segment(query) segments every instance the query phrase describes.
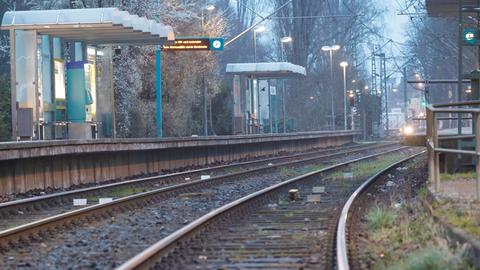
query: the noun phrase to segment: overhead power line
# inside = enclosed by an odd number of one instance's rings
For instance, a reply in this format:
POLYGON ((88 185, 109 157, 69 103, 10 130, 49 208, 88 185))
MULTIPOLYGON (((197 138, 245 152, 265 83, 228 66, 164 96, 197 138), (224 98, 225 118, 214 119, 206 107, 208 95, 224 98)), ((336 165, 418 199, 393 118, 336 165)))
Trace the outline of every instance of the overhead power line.
POLYGON ((269 19, 273 19, 311 19, 322 18, 326 19, 330 18, 334 19, 339 18, 345 18, 360 17, 365 15, 322 15, 324 16, 320 15, 318 16, 300 16, 282 17, 273 17, 269 19))
POLYGON ((269 19, 272 17, 282 9, 292 2, 292 0, 290 0, 288 1, 282 5, 277 9, 267 16, 265 17, 261 20, 249 27, 236 36, 226 42, 224 46, 226 47, 227 46, 239 38, 253 29, 257 26, 264 22, 264 21, 269 19))

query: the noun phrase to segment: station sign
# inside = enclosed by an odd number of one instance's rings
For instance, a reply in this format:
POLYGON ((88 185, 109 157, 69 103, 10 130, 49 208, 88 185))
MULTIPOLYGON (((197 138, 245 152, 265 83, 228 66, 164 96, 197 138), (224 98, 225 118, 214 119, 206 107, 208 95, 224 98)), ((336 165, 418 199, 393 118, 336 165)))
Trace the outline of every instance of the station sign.
POLYGON ((224 38, 178 38, 174 40, 174 44, 167 44, 162 46, 162 51, 220 51, 224 50, 224 38))
POLYGON ((478 30, 473 28, 468 28, 470 29, 464 29, 463 34, 463 41, 465 45, 470 45, 474 46, 476 45, 480 45, 479 32, 478 30))

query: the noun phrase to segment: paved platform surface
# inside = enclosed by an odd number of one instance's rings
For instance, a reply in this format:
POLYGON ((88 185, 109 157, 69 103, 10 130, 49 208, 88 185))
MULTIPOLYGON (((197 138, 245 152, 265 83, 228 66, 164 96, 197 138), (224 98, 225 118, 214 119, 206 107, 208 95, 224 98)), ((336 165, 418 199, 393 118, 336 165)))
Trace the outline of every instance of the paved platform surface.
POLYGON ((324 138, 333 138, 345 136, 353 136, 360 133, 357 131, 351 131, 327 131, 267 134, 240 135, 224 136, 190 137, 154 138, 122 139, 73 140, 32 141, 18 142, 8 142, 0 143, 0 160, 6 160, 50 156, 86 153, 151 150, 196 147, 206 147, 228 145, 244 145, 260 143, 295 141, 324 138))
POLYGON ((475 184, 476 186, 475 180, 471 179, 459 179, 461 180, 445 181, 441 181, 441 188, 440 195, 449 198, 456 200, 472 201, 475 200, 475 184))

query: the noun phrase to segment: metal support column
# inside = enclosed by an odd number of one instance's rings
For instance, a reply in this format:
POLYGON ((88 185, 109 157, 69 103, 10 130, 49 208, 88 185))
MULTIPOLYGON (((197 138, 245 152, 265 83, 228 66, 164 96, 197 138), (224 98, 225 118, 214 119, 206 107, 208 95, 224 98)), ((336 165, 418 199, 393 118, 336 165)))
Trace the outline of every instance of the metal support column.
POLYGON ((347 91, 346 74, 346 67, 343 67, 343 100, 344 120, 344 130, 348 130, 347 121, 348 116, 347 111, 347 91))
POLYGON ((408 116, 408 104, 407 85, 407 74, 405 66, 403 69, 403 82, 404 102, 404 121, 405 125, 407 124, 408 116))
MULTIPOLYGON (((35 110, 34 108, 35 114, 35 123, 36 129, 35 134, 34 136, 36 140, 40 140, 41 138, 40 131, 41 133, 40 126, 40 103, 41 101, 39 100, 40 96, 39 91, 39 84, 38 86, 39 78, 38 61, 38 57, 34 57, 35 81, 34 80, 35 88, 35 95, 34 102, 35 110)), ((38 33, 35 29, 34 34, 35 47, 34 45, 35 54, 33 55, 37 56, 38 54, 37 47, 38 49, 37 43, 38 45, 37 37, 38 33)))
POLYGON ((16 105, 17 101, 16 88, 16 53, 15 30, 10 30, 10 62, 11 72, 10 76, 11 84, 11 124, 12 140, 16 142, 18 133, 17 130, 17 110, 16 105))
POLYGON ((332 128, 334 130, 336 130, 336 125, 335 121, 336 119, 335 115, 334 98, 334 85, 333 68, 333 51, 331 50, 329 50, 330 62, 330 82, 331 88, 330 86, 331 104, 331 110, 332 128))
POLYGON ((207 89, 205 77, 203 74, 203 104, 204 124, 204 136, 208 136, 208 118, 207 101, 207 89))
POLYGON ((476 149, 477 155, 475 156, 476 164, 476 200, 480 200, 480 156, 478 155, 480 146, 480 113, 477 113, 473 115, 473 117, 475 125, 475 133, 476 149))
POLYGON ((386 57, 384 53, 381 54, 382 60, 382 65, 383 67, 382 72, 382 77, 384 93, 385 109, 385 126, 386 136, 390 135, 389 134, 389 124, 388 105, 388 94, 387 81, 386 62, 386 57))
POLYGON ((282 104, 283 110, 282 108, 283 122, 283 133, 287 133, 286 126, 287 119, 286 118, 286 93, 285 84, 285 80, 282 80, 283 87, 282 88, 282 104))
POLYGON ((157 107, 156 109, 157 131, 157 137, 161 138, 163 135, 162 111, 162 88, 161 67, 161 53, 160 49, 157 49, 156 52, 156 98, 157 96, 156 103, 157 107))
POLYGON ((270 85, 270 80, 267 80, 268 94, 268 99, 269 123, 269 129, 270 133, 273 133, 273 120, 272 105, 272 101, 270 85))
MULTIPOLYGON (((458 74, 457 95, 457 100, 459 103, 462 99, 462 79, 463 67, 462 69, 463 61, 463 12, 462 10, 464 2, 463 0, 459 0, 459 20, 458 49, 458 74)), ((461 121, 462 116, 463 115, 459 114, 458 123, 458 134, 461 135, 462 133, 462 119, 461 121)))

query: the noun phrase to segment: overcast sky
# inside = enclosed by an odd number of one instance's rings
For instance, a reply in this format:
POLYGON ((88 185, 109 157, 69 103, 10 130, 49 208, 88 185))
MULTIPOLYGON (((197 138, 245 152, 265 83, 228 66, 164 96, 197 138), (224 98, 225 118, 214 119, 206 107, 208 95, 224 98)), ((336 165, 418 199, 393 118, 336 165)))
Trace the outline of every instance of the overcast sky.
POLYGON ((379 3, 384 5, 388 12, 385 17, 385 21, 387 25, 387 30, 385 34, 387 36, 398 42, 404 42, 405 40, 404 36, 405 30, 408 24, 409 18, 408 16, 397 15, 400 11, 400 7, 398 3, 403 3, 405 0, 377 0, 379 3))

